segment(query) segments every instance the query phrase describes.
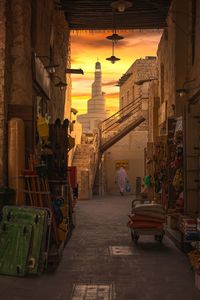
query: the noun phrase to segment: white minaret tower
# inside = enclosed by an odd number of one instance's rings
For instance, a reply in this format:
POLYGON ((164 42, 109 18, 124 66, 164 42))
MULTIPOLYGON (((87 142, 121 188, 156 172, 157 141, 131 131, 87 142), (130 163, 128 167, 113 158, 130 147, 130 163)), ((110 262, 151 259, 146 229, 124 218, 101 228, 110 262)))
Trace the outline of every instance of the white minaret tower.
POLYGON ((102 79, 101 66, 100 62, 97 61, 95 65, 94 81, 92 85, 92 95, 91 99, 88 100, 87 107, 87 114, 81 115, 77 117, 77 119, 83 126, 83 132, 93 132, 94 129, 98 127, 98 124, 102 121, 107 118, 107 116, 105 108, 105 101, 104 92, 102 92, 102 79))
POLYGON ((101 66, 100 62, 96 62, 95 67, 95 79, 92 85, 92 97, 88 102, 88 113, 105 113, 105 101, 104 94, 102 91, 102 79, 101 66))
POLYGON ((102 86, 102 82, 101 80, 102 76, 101 71, 101 66, 100 62, 96 62, 95 67, 95 80, 93 84, 92 85, 92 98, 96 96, 102 95, 102 91, 101 90, 102 86))

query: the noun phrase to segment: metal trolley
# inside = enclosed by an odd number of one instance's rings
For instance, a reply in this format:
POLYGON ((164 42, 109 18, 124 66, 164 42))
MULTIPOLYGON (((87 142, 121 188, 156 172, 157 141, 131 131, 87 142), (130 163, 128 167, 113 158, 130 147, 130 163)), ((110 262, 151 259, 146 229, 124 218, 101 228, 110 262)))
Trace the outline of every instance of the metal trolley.
POLYGON ((155 228, 130 228, 131 230, 131 235, 132 239, 136 244, 138 241, 140 236, 143 235, 150 235, 154 236, 155 240, 161 243, 162 243, 163 238, 165 234, 165 232, 163 228, 159 229, 155 228))

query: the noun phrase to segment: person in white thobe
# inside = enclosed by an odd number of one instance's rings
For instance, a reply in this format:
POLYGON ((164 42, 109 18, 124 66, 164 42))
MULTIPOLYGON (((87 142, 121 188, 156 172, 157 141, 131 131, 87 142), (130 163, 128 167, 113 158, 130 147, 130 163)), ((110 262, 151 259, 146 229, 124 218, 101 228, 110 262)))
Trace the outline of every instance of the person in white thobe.
POLYGON ((123 196, 126 186, 126 184, 128 180, 128 178, 126 170, 122 167, 119 167, 121 168, 117 170, 116 177, 116 182, 119 188, 121 196, 122 194, 123 196))

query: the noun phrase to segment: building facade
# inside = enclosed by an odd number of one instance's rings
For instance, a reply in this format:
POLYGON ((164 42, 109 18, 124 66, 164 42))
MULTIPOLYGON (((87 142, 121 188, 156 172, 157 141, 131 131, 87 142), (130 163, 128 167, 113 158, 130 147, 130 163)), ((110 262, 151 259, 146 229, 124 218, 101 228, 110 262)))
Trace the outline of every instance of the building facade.
MULTIPOLYGON (((148 113, 146 119, 146 120, 105 152, 105 181, 107 193, 112 194, 118 193, 118 188, 115 183, 116 170, 121 164, 125 167, 127 171, 132 190, 131 191, 132 193, 136 193, 136 181, 137 177, 142 180, 145 173, 144 156, 144 149, 145 149, 148 137, 148 113)), ((137 102, 141 100, 142 105, 142 109, 148 111, 148 106, 150 94, 149 93, 149 85, 156 80, 158 76, 157 71, 157 61, 156 57, 146 57, 143 59, 137 59, 127 71, 119 80, 118 83, 120 87, 119 103, 120 109, 137 102)))
POLYGON ((159 81, 150 87, 151 101, 150 100, 149 112, 151 120, 149 123, 149 135, 147 147, 146 166, 146 171, 151 175, 152 181, 152 185, 149 191, 149 196, 153 199, 161 202, 170 213, 168 220, 168 225, 170 233, 175 237, 183 235, 183 231, 180 230, 185 214, 189 218, 194 218, 194 223, 196 218, 200 216, 200 191, 199 187, 200 177, 200 125, 199 121, 200 117, 200 75, 199 70, 200 48, 200 37, 199 33, 200 25, 198 14, 200 7, 200 2, 195 0, 187 1, 182 1, 174 0, 171 5, 167 20, 168 25, 164 31, 158 47, 158 57, 159 81))
POLYGON ((38 116, 47 117, 52 123, 58 118, 63 120, 65 103, 66 101, 70 107, 70 98, 66 99, 66 78, 65 69, 69 62, 69 29, 63 12, 55 9, 54 1, 48 0, 36 1, 15 0, 13 1, 0 1, 0 20, 1 24, 0 33, 0 51, 1 55, 0 70, 0 137, 1 142, 0 153, 0 180, 1 184, 7 185, 7 160, 6 155, 8 148, 8 133, 7 128, 10 120, 14 118, 19 118, 24 122, 25 132, 25 149, 26 155, 33 153, 36 145, 36 134, 37 120, 38 116))

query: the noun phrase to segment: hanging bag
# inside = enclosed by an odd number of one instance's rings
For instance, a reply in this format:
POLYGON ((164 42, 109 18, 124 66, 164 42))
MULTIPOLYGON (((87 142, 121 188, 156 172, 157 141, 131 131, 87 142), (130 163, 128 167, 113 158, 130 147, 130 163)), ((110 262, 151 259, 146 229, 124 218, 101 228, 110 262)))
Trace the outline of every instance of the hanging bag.
POLYGON ((126 192, 130 192, 131 191, 131 187, 128 181, 126 183, 126 187, 125 188, 126 192))

